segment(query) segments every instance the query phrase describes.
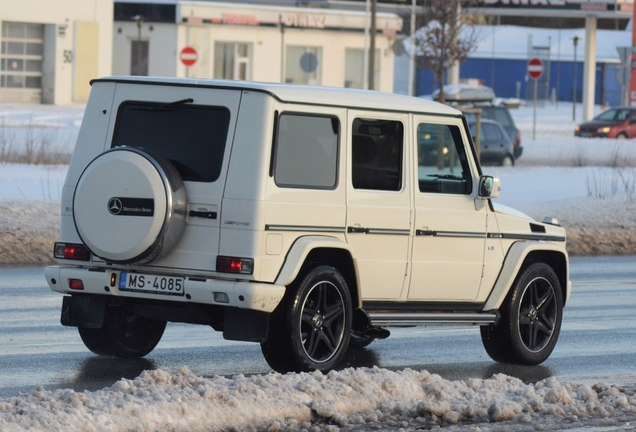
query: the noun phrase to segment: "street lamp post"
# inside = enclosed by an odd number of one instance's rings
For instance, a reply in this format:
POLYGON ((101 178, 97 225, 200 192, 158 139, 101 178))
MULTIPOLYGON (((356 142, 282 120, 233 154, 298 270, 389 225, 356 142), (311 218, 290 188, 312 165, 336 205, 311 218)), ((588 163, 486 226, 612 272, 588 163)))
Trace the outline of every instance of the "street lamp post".
POLYGON ((572 118, 574 122, 576 119, 576 101, 577 79, 577 45, 579 40, 579 36, 574 36, 573 39, 574 52, 573 81, 573 95, 572 118))

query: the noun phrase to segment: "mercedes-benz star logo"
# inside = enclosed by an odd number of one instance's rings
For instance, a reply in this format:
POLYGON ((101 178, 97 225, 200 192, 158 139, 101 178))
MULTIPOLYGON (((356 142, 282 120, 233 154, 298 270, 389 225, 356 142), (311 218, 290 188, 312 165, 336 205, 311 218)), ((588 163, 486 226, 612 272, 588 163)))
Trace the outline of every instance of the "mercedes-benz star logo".
POLYGON ((122 205, 121 201, 117 198, 111 198, 108 203, 108 210, 111 214, 115 215, 119 214, 122 210, 122 205))

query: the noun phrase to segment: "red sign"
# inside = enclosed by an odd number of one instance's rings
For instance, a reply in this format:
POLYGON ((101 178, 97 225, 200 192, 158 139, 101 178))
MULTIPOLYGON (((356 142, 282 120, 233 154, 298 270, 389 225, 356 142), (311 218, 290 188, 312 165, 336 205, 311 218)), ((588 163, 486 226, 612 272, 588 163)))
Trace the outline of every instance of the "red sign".
POLYGON ((196 50, 192 47, 186 47, 181 50, 179 57, 182 63, 187 67, 189 67, 195 64, 198 58, 198 56, 196 50))
POLYGON ((544 65, 541 59, 537 58, 533 58, 528 61, 527 66, 527 72, 531 79, 539 79, 542 75, 544 71, 544 65))

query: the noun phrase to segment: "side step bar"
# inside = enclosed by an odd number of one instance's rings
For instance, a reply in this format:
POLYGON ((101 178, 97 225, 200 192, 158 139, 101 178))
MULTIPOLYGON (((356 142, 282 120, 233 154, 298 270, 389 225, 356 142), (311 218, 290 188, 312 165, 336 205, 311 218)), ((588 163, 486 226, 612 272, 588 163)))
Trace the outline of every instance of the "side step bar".
POLYGON ((384 312, 380 313, 368 312, 372 325, 378 327, 389 327, 433 325, 461 325, 459 326, 474 325, 483 326, 497 323, 499 315, 495 313, 386 313, 384 312))

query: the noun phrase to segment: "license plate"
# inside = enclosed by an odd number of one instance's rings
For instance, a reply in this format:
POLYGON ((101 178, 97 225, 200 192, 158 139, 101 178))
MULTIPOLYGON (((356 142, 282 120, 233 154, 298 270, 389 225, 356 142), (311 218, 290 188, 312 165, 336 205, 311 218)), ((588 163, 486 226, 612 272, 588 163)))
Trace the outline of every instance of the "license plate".
POLYGON ((120 278, 119 289, 123 291, 130 291, 148 293, 152 293, 168 295, 176 295, 180 296, 184 295, 184 277, 179 277, 163 276, 126 272, 122 272, 120 278))

